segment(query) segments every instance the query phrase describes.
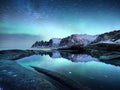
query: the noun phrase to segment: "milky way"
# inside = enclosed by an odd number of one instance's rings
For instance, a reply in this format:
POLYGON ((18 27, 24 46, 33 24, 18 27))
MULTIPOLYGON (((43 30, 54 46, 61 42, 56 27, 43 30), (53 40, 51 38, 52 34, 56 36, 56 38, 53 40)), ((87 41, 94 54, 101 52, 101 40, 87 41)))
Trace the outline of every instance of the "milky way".
POLYGON ((32 34, 41 36, 45 40, 47 40, 53 37, 58 37, 60 38, 65 37, 72 34, 98 34, 114 30, 120 29, 120 22, 119 24, 120 18, 120 0, 0 0, 0 33, 13 34, 32 34))

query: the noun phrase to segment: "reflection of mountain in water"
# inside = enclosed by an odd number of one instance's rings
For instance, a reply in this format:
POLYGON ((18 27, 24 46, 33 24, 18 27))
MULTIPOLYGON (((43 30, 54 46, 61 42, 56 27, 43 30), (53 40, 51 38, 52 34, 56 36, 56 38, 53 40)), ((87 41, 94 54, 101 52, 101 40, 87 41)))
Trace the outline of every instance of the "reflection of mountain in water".
POLYGON ((104 51, 100 50, 102 51, 98 50, 94 50, 90 52, 81 53, 77 51, 76 52, 72 51, 63 51, 65 50, 61 51, 63 50, 58 51, 60 50, 56 51, 57 50, 53 51, 55 50, 51 51, 42 53, 44 52, 41 53, 43 54, 39 53, 39 55, 46 55, 48 54, 50 57, 55 58, 64 58, 68 60, 71 60, 73 62, 85 62, 96 61, 100 61, 105 63, 114 65, 119 66, 120 66, 120 52, 114 51, 108 52, 110 51, 102 50, 104 51))
POLYGON ((76 54, 68 52, 63 51, 59 52, 61 51, 55 51, 51 52, 51 53, 50 57, 55 58, 65 58, 72 61, 73 62, 83 62, 96 61, 100 61, 98 59, 86 54, 76 54))
POLYGON ((43 56, 44 55, 48 55, 53 58, 65 58, 72 61, 73 62, 84 62, 95 61, 99 61, 114 65, 120 66, 120 52, 115 51, 111 51, 111 52, 103 50, 104 51, 100 50, 102 51, 98 50, 91 50, 93 51, 83 53, 83 52, 81 53, 77 51, 77 52, 61 50, 51 50, 47 51, 41 50, 2 50, 4 51, 0 51, 0 59, 6 59, 17 60, 22 58, 27 57, 34 55, 39 55, 43 56))

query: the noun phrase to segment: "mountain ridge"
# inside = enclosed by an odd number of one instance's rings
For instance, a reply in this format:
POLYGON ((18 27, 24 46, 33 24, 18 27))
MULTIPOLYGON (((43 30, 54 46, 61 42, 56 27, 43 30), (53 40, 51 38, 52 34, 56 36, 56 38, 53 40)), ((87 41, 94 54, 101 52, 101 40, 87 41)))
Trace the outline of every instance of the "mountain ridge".
POLYGON ((78 45, 81 46, 85 46, 96 43, 113 43, 120 44, 120 30, 113 30, 115 31, 108 32, 98 35, 94 35, 80 34, 73 34, 67 37, 60 39, 62 38, 53 38, 48 41, 42 41, 44 40, 40 41, 36 41, 32 46, 32 48, 38 48, 45 47, 43 48, 50 47, 57 48, 62 47, 66 47, 78 45))

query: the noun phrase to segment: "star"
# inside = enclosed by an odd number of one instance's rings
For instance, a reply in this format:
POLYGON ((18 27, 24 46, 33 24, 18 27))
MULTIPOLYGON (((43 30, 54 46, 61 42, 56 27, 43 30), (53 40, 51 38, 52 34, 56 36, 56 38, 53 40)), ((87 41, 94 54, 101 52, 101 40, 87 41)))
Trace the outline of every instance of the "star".
POLYGON ((72 74, 72 72, 67 72, 70 74, 72 74))

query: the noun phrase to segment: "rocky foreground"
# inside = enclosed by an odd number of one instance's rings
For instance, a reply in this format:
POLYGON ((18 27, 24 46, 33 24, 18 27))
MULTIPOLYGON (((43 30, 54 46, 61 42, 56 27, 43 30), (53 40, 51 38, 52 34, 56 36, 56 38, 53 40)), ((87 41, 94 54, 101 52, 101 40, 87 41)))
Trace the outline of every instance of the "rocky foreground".
POLYGON ((4 51, 0 51, 0 84, 5 90, 60 90, 60 87, 54 85, 54 83, 43 77, 40 73, 44 73, 42 74, 46 75, 56 81, 61 85, 66 88, 64 89, 67 90, 90 90, 90 88, 86 87, 75 81, 70 79, 65 76, 58 73, 43 69, 39 67, 32 66, 37 72, 27 69, 24 67, 16 63, 15 60, 26 57, 36 54, 47 54, 51 53, 49 51, 35 50, 2 50, 4 51), (7 88, 8 86, 8 89, 7 88))
POLYGON ((42 78, 40 74, 33 71, 27 69, 21 66, 15 62, 13 61, 3 59, 1 60, 0 61, 0 84, 4 87, 8 87, 9 89, 10 90, 57 90, 57 89, 53 84, 46 80, 47 79, 42 78))

